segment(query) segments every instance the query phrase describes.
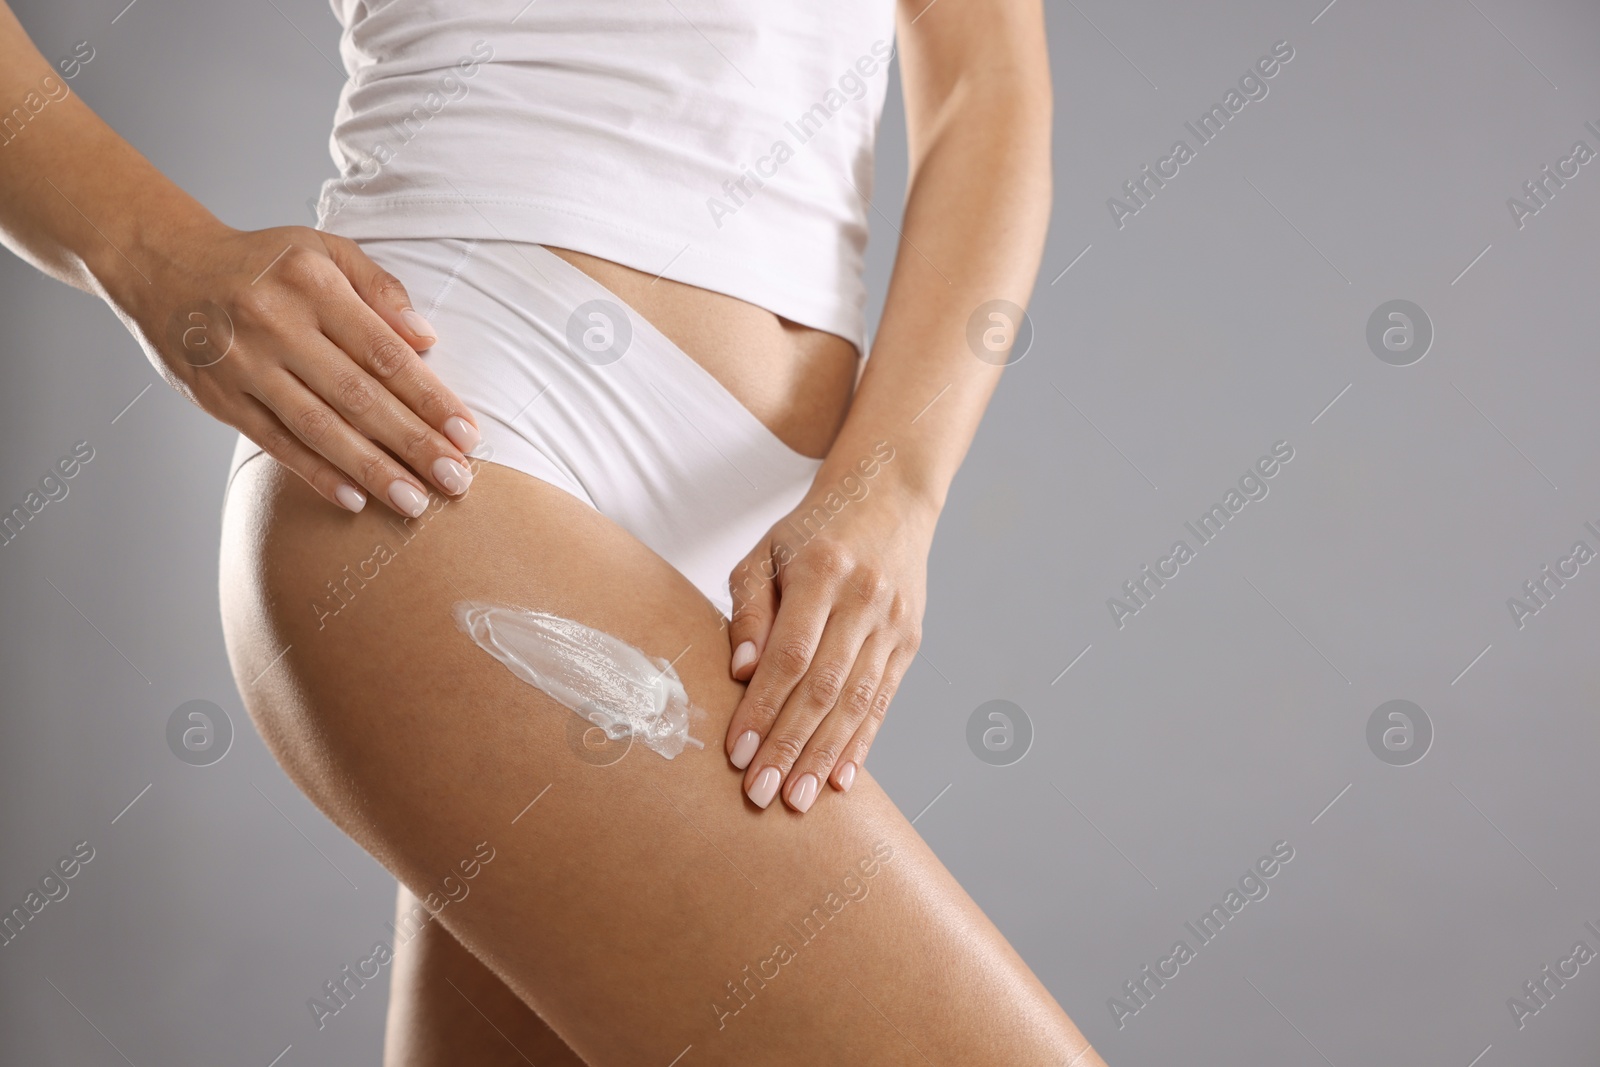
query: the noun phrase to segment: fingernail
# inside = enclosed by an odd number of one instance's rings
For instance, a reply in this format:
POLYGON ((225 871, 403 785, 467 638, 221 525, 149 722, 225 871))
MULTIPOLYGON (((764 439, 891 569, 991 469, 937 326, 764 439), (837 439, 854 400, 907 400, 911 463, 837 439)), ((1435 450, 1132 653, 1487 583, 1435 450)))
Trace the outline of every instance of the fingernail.
POLYGON ((800 776, 799 781, 790 793, 790 802, 797 811, 804 813, 809 810, 817 796, 819 783, 816 776, 808 772, 800 776))
POLYGON ((756 731, 747 730, 738 737, 730 756, 730 762, 737 768, 743 770, 748 766, 759 747, 760 736, 756 731))
POLYGON ((428 498, 405 480, 398 479, 390 484, 388 491, 389 499, 399 511, 413 518, 421 515, 428 505, 428 498))
POLYGON ((437 333, 427 319, 412 309, 406 309, 401 314, 402 320, 410 332, 426 340, 437 341, 437 333))
POLYGON ((855 778, 857 769, 855 762, 846 762, 841 767, 837 776, 838 788, 843 792, 848 792, 855 778))
POLYGON ((749 799, 759 807, 765 809, 771 802, 775 796, 779 785, 781 776, 777 768, 769 767, 762 771, 748 792, 749 799))
POLYGON ((435 478, 451 495, 458 495, 465 492, 471 483, 471 474, 464 467, 447 457, 440 457, 433 464, 433 473, 435 478))
POLYGON ((354 513, 358 513, 363 509, 366 502, 365 495, 353 487, 347 484, 341 484, 335 492, 336 499, 341 506, 354 513))
POLYGON ((753 641, 747 640, 740 643, 732 654, 731 665, 731 672, 736 678, 744 668, 756 660, 756 648, 753 641))
POLYGON ((460 416, 453 416, 444 423, 443 432, 458 449, 464 453, 469 452, 480 443, 481 436, 477 428, 460 416))

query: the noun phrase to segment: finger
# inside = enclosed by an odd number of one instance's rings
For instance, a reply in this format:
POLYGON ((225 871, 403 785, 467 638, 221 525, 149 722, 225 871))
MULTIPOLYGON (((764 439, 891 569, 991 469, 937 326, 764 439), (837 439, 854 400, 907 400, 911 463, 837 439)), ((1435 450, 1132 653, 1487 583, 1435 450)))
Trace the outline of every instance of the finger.
POLYGON ((398 278, 371 260, 355 241, 341 236, 319 232, 329 257, 346 277, 355 293, 395 331, 418 351, 425 350, 437 342, 437 331, 413 306, 407 290, 398 278))
MULTIPOLYGON (((788 775, 785 796, 790 806, 803 813, 808 810, 820 791, 820 784, 828 780, 845 749, 869 714, 889 658, 898 641, 892 632, 879 630, 869 634, 857 653, 849 675, 832 706, 827 709, 821 723, 814 728, 788 775)), ((773 736, 784 728, 782 717, 773 736)))
POLYGON ((291 368, 304 384, 328 403, 345 421, 392 452, 417 473, 428 478, 446 495, 460 495, 469 487, 472 475, 465 465, 466 457, 442 434, 434 430, 331 342, 319 336, 311 344, 301 347, 292 358, 291 368))
POLYGON ((429 425, 445 434, 462 453, 472 451, 481 438, 470 410, 415 353, 433 346, 437 339, 436 329, 414 309, 404 285, 391 273, 375 264, 354 241, 333 235, 322 235, 330 257, 371 314, 360 308, 344 308, 323 316, 323 332, 429 425))
POLYGON ((279 370, 266 382, 256 388, 254 394, 295 437, 404 517, 417 518, 430 505, 427 492, 404 467, 345 421, 319 397, 288 371, 279 370))
POLYGON ((777 556, 768 538, 742 560, 729 577, 729 588, 732 599, 732 614, 729 627, 729 637, 731 650, 730 675, 737 680, 748 680, 754 671, 769 634, 778 603, 777 576, 779 568, 777 556))
POLYGON ((839 791, 848 791, 854 781, 857 772, 862 766, 900 683, 915 654, 914 648, 902 644, 890 655, 877 691, 869 707, 868 713, 843 751, 843 757, 834 770, 831 781, 839 791))
MULTIPOLYGON (((832 598, 827 587, 795 583, 786 591, 774 622, 768 645, 768 653, 760 662, 730 720, 729 735, 735 739, 729 758, 741 771, 747 769, 771 726, 778 716, 795 685, 808 669, 832 608, 832 598)), ((773 779, 766 798, 769 803, 780 779, 773 779)), ((747 787, 754 772, 747 774, 747 787)))
POLYGON ((819 725, 839 699, 865 641, 875 627, 871 619, 856 611, 848 614, 833 613, 828 620, 805 673, 795 682, 745 774, 746 795, 759 806, 765 808, 786 779, 806 792, 794 799, 797 807, 809 807, 821 782, 816 777, 807 783, 796 782, 789 773, 819 725))
POLYGON ((235 414, 234 425, 273 458, 304 480, 324 498, 352 512, 361 512, 368 498, 343 473, 300 441, 267 407, 254 397, 247 394, 243 398, 246 406, 235 414))

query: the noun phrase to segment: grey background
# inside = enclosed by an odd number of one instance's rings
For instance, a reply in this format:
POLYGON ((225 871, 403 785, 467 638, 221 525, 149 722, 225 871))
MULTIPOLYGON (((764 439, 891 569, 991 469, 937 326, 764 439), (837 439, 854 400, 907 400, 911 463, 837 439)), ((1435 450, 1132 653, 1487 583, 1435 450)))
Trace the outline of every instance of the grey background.
MULTIPOLYGON (((1594 315, 1600 162, 1592 163, 1519 231, 1505 201, 1600 122, 1599 9, 1577 2, 1116 3, 1051 1, 1049 25, 1057 97, 1055 217, 1032 312, 1035 348, 1008 373, 954 489, 934 549, 925 644, 872 756, 874 773, 1112 1064, 1588 1064, 1600 1045, 1600 965, 1589 965, 1519 1032, 1505 1002, 1600 922, 1593 633, 1600 618, 1600 564, 1587 567, 1519 632, 1505 602, 1600 519, 1594 315), (1104 603, 1280 439, 1295 459, 1121 631, 1104 603), (1105 203, 1282 38, 1296 55, 1229 127, 1119 231, 1105 203), (1106 1002, 1169 946, 1279 839, 1296 858, 1120 1030, 1106 1002), (1437 331, 1427 358, 1404 369, 1379 362, 1364 343, 1367 315, 1394 297, 1418 302, 1437 331), (1381 763, 1364 741, 1370 712, 1394 697, 1416 701, 1434 723, 1432 751, 1411 767, 1381 763), (965 743, 970 711, 1000 697, 1024 707, 1036 733, 1026 758, 1006 768, 980 763, 965 743)), ((384 932, 393 880, 319 815, 278 770, 244 717, 226 666, 215 601, 218 508, 232 434, 164 388, 104 306, 0 256, 0 502, 9 509, 79 439, 97 456, 1 555, 0 902, 9 909, 76 840, 88 839, 97 856, 0 957, 0 1059, 6 1064, 270 1064, 376 1062, 385 993, 372 987, 318 1034, 305 1000, 384 932), (202 697, 234 717, 234 749, 214 767, 185 766, 163 739, 171 709, 202 697)), ((337 90, 336 23, 318 0, 232 5, 28 0, 18 12, 47 57, 87 38, 97 55, 72 84, 110 123, 229 223, 245 228, 308 221, 305 200, 332 170, 325 147, 337 90)), ((871 279, 880 298, 906 164, 894 90, 885 122, 871 279)))

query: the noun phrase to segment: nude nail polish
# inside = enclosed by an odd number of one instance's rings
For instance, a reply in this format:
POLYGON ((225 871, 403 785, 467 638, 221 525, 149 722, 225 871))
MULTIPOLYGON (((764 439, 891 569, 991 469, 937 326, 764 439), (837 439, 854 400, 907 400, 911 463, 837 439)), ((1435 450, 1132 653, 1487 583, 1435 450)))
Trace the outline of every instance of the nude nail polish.
POLYGON ((481 435, 477 428, 461 416, 453 416, 446 420, 442 428, 446 437, 463 453, 468 453, 480 443, 481 435))
POLYGON ((748 767, 751 760, 758 750, 760 742, 760 736, 756 731, 747 730, 738 737, 729 758, 731 763, 737 768, 742 770, 748 767))
POLYGON ((410 332, 425 340, 432 341, 437 341, 437 332, 424 317, 412 309, 406 309, 401 314, 401 318, 410 332))
POLYGON ((761 808, 765 809, 775 797, 781 778, 780 772, 774 767, 768 767, 763 770, 748 791, 748 795, 751 801, 761 808))
POLYGON ((856 776, 856 764, 852 762, 847 762, 842 765, 837 775, 838 788, 843 792, 848 792, 856 776))
POLYGON ((335 498, 341 506, 354 513, 359 513, 363 509, 366 502, 365 495, 353 487, 347 484, 342 484, 335 490, 335 498))
POLYGON ((458 495, 465 492, 470 485, 472 479, 469 471, 448 457, 438 457, 433 466, 433 475, 438 482, 449 494, 458 495))
POLYGON ((797 811, 804 813, 809 810, 817 796, 819 785, 817 777, 809 772, 800 776, 790 795, 790 802, 797 811))
POLYGON ((730 670, 732 675, 737 678, 745 667, 754 662, 756 658, 756 647, 752 641, 747 640, 740 643, 732 654, 730 670))
POLYGON ((428 506, 428 498, 408 482, 397 478, 389 487, 388 492, 389 499, 401 513, 413 518, 420 516, 428 506))

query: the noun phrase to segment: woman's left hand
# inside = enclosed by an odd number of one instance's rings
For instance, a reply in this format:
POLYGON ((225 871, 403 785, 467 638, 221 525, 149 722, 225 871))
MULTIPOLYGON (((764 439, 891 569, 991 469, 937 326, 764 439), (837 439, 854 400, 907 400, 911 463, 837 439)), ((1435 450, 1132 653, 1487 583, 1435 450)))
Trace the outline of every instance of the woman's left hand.
POLYGON ((805 501, 776 525, 731 573, 733 613, 729 628, 732 677, 750 682, 733 714, 724 747, 733 765, 746 771, 743 787, 752 802, 765 809, 780 790, 793 810, 807 812, 826 780, 841 792, 849 789, 918 645, 926 597, 926 572, 937 509, 883 480, 866 480, 852 471, 833 485, 821 475, 805 501))

